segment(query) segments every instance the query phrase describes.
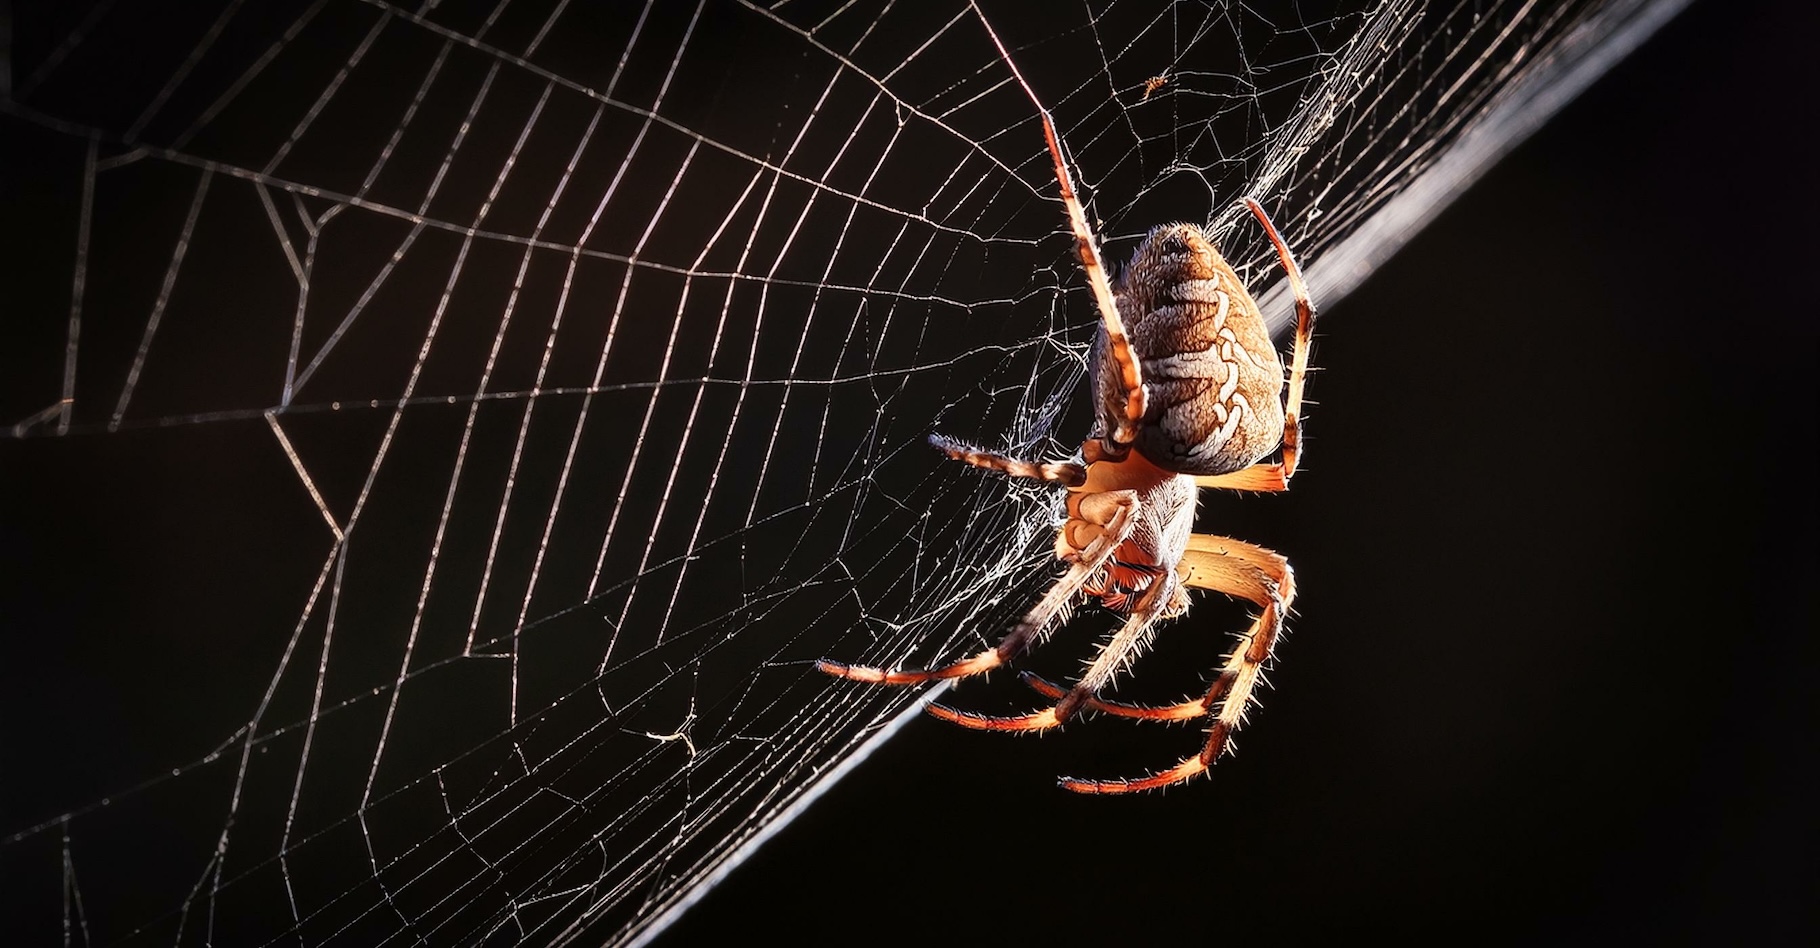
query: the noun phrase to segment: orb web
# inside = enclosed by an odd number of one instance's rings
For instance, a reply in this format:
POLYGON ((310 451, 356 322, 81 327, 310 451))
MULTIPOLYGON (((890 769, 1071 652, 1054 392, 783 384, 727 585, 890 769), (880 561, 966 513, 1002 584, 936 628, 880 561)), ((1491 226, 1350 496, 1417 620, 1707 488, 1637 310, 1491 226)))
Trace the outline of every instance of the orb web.
POLYGON ((621 943, 650 935, 927 696, 829 682, 815 657, 914 665, 991 642, 1047 582, 1056 497, 942 462, 924 444, 933 429, 1029 455, 1066 456, 1087 424, 1075 398, 1096 316, 1079 276, 1035 111, 980 25, 988 17, 1055 120, 1110 261, 1164 220, 1202 220, 1259 286, 1275 282, 1267 244, 1240 223, 1236 199, 1258 197, 1307 263, 1316 296, 1331 304, 1498 154, 1680 6, 1676 3, 1098 3, 1060 6, 1037 19, 1006 5, 704 2, 623 8, 554 0, 409 6, 353 0, 145 5, 108 1, 16 14, 1 118, 14 240, 0 447, 14 482, 4 516, 22 554, 5 593, 19 646, 5 678, 13 773, 0 839, 7 929, 67 943, 621 943))

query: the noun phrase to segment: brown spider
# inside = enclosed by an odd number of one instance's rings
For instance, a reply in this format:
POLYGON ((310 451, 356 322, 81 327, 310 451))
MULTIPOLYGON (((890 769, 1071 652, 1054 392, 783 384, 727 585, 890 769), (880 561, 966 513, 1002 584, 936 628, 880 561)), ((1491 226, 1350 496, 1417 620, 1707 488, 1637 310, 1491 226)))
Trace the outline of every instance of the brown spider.
POLYGON ((953 459, 1009 475, 1043 480, 1067 487, 1067 520, 1058 533, 1054 552, 1069 567, 1027 615, 993 649, 928 670, 890 670, 821 660, 817 668, 836 677, 872 683, 907 684, 972 676, 1001 666, 1041 641, 1078 598, 1091 597, 1129 618, 1070 689, 1025 673, 1025 682, 1057 704, 1019 717, 986 716, 931 704, 932 715, 976 729, 1022 731, 1056 727, 1084 708, 1128 718, 1171 721, 1215 716, 1202 751, 1173 767, 1139 779, 1062 779, 1062 787, 1083 793, 1118 793, 1159 788, 1199 775, 1221 755, 1241 720, 1294 597, 1293 573, 1283 556, 1244 541, 1192 532, 1198 488, 1284 491, 1298 461, 1300 411, 1315 312, 1297 265, 1259 203, 1244 201, 1272 241, 1296 297, 1297 325, 1286 399, 1283 368, 1255 302, 1203 232, 1189 223, 1152 229, 1114 287, 1107 278, 1049 116, 999 43, 1000 53, 1037 106, 1082 265, 1102 318, 1090 360, 1097 421, 1077 460, 1041 463, 1017 459, 932 434, 931 443, 953 459), (1158 621, 1185 613, 1190 588, 1215 590, 1249 600, 1262 608, 1204 697, 1153 708, 1103 700, 1096 696, 1146 645, 1158 621), (1280 447, 1280 463, 1260 463, 1280 447))

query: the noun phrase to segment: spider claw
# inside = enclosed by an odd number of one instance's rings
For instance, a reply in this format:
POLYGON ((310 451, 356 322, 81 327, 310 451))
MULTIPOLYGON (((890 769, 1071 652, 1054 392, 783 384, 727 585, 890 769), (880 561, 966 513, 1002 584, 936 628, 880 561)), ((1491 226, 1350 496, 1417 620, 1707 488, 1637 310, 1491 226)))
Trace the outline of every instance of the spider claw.
POLYGON ((1010 731, 1041 730, 1058 726, 1061 722, 1053 708, 1030 714, 1017 716, 991 716, 962 711, 939 704, 931 704, 926 708, 931 715, 961 726, 979 730, 1010 731))

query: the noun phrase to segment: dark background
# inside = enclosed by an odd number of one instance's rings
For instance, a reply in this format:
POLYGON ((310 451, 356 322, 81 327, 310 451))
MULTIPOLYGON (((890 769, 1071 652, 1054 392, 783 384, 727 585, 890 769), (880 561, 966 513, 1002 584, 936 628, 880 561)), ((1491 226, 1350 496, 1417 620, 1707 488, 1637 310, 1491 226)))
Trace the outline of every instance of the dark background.
MULTIPOLYGON (((1199 746, 1190 729, 1141 734, 1121 722, 1084 721, 1043 740, 970 733, 922 718, 856 770, 685 916, 660 945, 739 937, 872 944, 1294 940, 1385 932, 1502 941, 1804 942, 1814 937, 1813 714, 1802 688, 1815 671, 1813 454, 1817 315, 1813 273, 1815 16, 1792 5, 1708 3, 1697 3, 1494 170, 1355 294, 1323 309, 1305 467, 1289 495, 1209 501, 1200 526, 1281 549, 1295 562, 1302 598, 1261 708, 1209 780, 1136 799, 1083 799, 1053 788, 1055 775, 1111 776, 1165 765, 1199 746), (1131 741, 1128 771, 1089 761, 1131 741)), ((311 569, 311 521, 258 523, 246 544, 182 533, 197 526, 177 501, 231 482, 293 491, 290 470, 266 449, 259 466, 205 480, 197 462, 226 456, 231 426, 193 425, 162 432, 0 444, 10 530, 56 541, 8 548, 6 602, 50 602, 85 576, 127 576, 110 601, 6 622, 138 631, 93 656, 61 656, 109 682, 88 717, 42 723, 71 682, 43 672, 60 642, 9 643, 11 705, 35 716, 9 725, 7 758, 68 760, 57 774, 5 778, 9 810, 56 813, 167 764, 172 727, 146 704, 218 742, 223 721, 172 674, 265 667, 269 636, 224 635, 179 646, 248 652, 185 662, 165 630, 132 626, 139 596, 206 604, 267 591, 217 588, 247 558, 286 578, 311 569), (107 542, 102 529, 136 516, 165 527, 172 563, 107 542), (82 479, 95 504, 68 530, 60 484, 82 479), (150 474, 116 483, 93 471, 151 451, 150 474), (80 737, 124 719, 159 733, 80 737)), ((124 831, 155 866, 168 848, 213 838, 143 821, 124 831)), ((1206 635, 1243 615, 1208 601, 1166 638, 1214 649, 1206 635)), ((13 260, 63 254, 15 231, 13 260)), ((1143 668, 1153 680, 1171 664, 1168 640, 1143 668)), ((46 861, 27 880, 55 896, 46 861)), ((194 793, 207 819, 219 818, 216 799, 194 793)), ((947 700, 985 707, 970 686, 947 700)))
POLYGON ((926 718, 908 727, 711 893, 659 943, 676 946, 741 934, 885 944, 1061 942, 1203 944, 1390 933, 1519 942, 1809 943, 1820 895, 1814 819, 1815 503, 1816 240, 1814 13, 1802 4, 1697 3, 1505 160, 1356 293, 1322 312, 1307 465, 1292 492, 1200 524, 1283 549, 1299 571, 1299 614, 1253 723, 1208 781, 1139 799, 1077 798, 1051 785, 1077 759, 1069 743, 1121 725, 1088 722, 1042 741, 966 732, 926 718))

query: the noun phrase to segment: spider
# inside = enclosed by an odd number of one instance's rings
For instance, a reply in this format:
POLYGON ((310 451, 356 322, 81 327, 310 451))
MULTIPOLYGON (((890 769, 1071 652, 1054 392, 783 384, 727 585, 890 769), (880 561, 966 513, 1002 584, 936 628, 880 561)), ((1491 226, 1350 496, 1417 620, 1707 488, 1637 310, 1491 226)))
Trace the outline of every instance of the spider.
POLYGON ((1024 681, 1056 704, 1028 715, 987 716, 932 703, 929 712, 955 724, 982 730, 1027 731, 1056 727, 1085 709, 1140 720, 1214 719, 1201 752, 1167 769, 1137 779, 1061 779, 1061 787, 1083 793, 1120 793, 1156 789, 1190 779, 1206 770, 1227 749, 1280 634, 1295 593, 1292 569, 1282 555, 1245 541, 1192 532, 1198 488, 1285 491, 1299 461, 1300 413, 1315 311, 1293 256, 1256 200, 1244 200, 1275 248, 1296 299, 1297 323, 1286 397, 1284 370, 1255 301, 1200 227, 1176 223, 1151 230, 1115 284, 1109 280, 1070 176, 1052 120, 995 35, 991 37, 1038 110, 1077 251, 1102 318, 1089 359, 1096 421, 1076 460, 1034 462, 976 448, 936 433, 930 443, 953 460, 1011 476, 1045 481, 1067 488, 1067 519, 1056 536, 1054 555, 1068 567, 1031 610, 993 648, 937 668, 894 670, 822 660, 816 666, 829 675, 861 682, 901 685, 974 676, 1002 666, 1041 642, 1077 600, 1094 599, 1127 619, 1074 685, 1065 688, 1025 672, 1024 681), (1139 706, 1097 697, 1146 645, 1159 622, 1187 611, 1189 588, 1214 590, 1248 600, 1261 609, 1204 696, 1165 706, 1139 706), (1280 448, 1280 462, 1264 462, 1280 448))

